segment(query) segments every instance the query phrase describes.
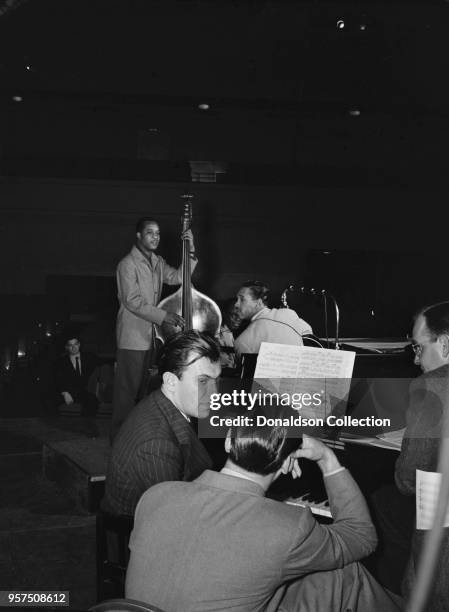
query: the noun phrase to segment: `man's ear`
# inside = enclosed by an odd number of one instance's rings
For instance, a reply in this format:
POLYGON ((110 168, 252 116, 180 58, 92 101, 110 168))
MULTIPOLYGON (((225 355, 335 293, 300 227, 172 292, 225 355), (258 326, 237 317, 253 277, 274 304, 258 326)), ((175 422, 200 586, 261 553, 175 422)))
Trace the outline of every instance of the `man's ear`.
POLYGON ((231 445, 231 429, 228 429, 228 430, 225 441, 225 450, 228 455, 230 453, 231 445))
POLYGON ((165 387, 170 390, 173 390, 178 380, 178 377, 173 373, 167 371, 163 373, 162 378, 163 383, 165 387))

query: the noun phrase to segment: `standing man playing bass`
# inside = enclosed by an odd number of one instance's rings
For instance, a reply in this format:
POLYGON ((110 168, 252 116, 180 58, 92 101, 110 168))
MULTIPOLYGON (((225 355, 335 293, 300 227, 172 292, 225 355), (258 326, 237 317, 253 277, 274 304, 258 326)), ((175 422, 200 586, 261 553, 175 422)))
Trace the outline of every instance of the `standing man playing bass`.
MULTIPOLYGON (((154 324, 159 325, 166 324, 183 330, 184 320, 179 314, 167 312, 157 306, 160 300, 163 284, 178 285, 182 280, 182 266, 176 269, 168 265, 162 257, 156 254, 160 239, 159 224, 151 218, 143 217, 136 223, 136 243, 128 254, 118 264, 116 274, 118 291, 119 309, 116 328, 117 347, 116 370, 114 379, 112 423, 110 436, 112 441, 123 422, 135 404, 144 373, 144 364, 148 351, 153 350, 154 340, 154 324)), ((188 230, 182 234, 182 239, 190 241, 191 271, 195 269, 197 262, 192 231, 188 230)))

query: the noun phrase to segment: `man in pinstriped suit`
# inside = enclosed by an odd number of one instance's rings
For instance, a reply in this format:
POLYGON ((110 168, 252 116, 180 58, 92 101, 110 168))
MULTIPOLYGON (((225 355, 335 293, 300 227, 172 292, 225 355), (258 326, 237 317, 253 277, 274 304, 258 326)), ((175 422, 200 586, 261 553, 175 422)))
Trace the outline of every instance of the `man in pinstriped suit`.
POLYGON ((210 410, 209 395, 216 391, 216 380, 221 373, 219 344, 209 336, 193 330, 177 334, 165 344, 159 368, 162 379, 161 388, 142 400, 131 412, 114 440, 108 468, 103 509, 117 515, 133 515, 138 500, 147 489, 156 483, 173 480, 191 481, 212 465, 210 457, 190 424, 191 418, 207 418, 210 410))

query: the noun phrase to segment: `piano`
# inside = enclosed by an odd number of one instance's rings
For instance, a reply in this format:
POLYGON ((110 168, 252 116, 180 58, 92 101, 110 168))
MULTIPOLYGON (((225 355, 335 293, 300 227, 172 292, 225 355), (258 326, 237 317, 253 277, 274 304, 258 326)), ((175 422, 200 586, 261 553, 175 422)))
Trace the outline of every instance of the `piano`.
POLYGON ((284 502, 291 505, 307 508, 308 507, 314 515, 327 518, 332 520, 332 514, 329 506, 329 502, 327 498, 321 499, 313 499, 311 493, 306 493, 296 498, 289 498, 284 502))
MULTIPOLYGON (((398 449, 367 446, 349 442, 336 446, 334 441, 330 441, 330 445, 338 457, 341 464, 348 468, 366 498, 377 489, 385 485, 394 483, 394 468, 398 453, 398 449)), ((281 475, 271 486, 266 496, 295 506, 308 507, 320 522, 331 522, 332 516, 321 471, 315 463, 307 460, 300 460, 302 474, 301 478, 295 480, 289 475, 281 475)))
MULTIPOLYGON (((356 352, 351 390, 348 403, 347 414, 357 417, 372 414, 372 405, 369 401, 374 398, 385 412, 381 416, 392 416, 394 421, 393 429, 399 429, 405 425, 405 412, 408 400, 408 387, 411 379, 420 374, 420 370, 413 364, 413 354, 408 344, 404 340, 394 339, 341 338, 341 350, 351 350, 356 352)), ((327 439, 327 443, 333 448, 342 464, 348 468, 366 497, 382 486, 394 483, 394 468, 398 453, 395 449, 382 448, 341 441, 337 439, 327 439)), ((302 460, 301 467, 303 474, 300 479, 294 480, 288 475, 279 477, 269 489, 266 496, 298 506, 309 507, 319 520, 327 521, 331 520, 331 514, 321 473, 318 467, 312 462, 302 460)), ((243 354, 240 369, 232 372, 233 380, 239 379, 240 387, 250 391, 256 364, 257 354, 243 354)), ((363 432, 368 436, 375 436, 381 432, 377 427, 363 432)), ((221 454, 214 459, 218 470, 225 461, 221 454)), ((215 450, 212 445, 208 450, 215 450)))
MULTIPOLYGON (((380 341, 361 339, 342 344, 342 349, 355 350, 356 354, 353 377, 347 412, 354 416, 363 416, 370 414, 371 404, 365 393, 369 387, 371 395, 376 395, 381 404, 393 394, 395 429, 405 426, 405 412, 408 401, 408 387, 411 379, 417 376, 420 372, 413 362, 413 357, 408 347, 400 350, 395 342, 391 351, 388 350, 389 342, 385 342, 386 349, 382 350, 380 341), (371 351, 371 346, 376 347, 371 351)), ((323 440, 334 450, 341 464, 347 467, 368 500, 372 493, 383 486, 394 483, 394 470, 399 448, 382 448, 368 444, 360 444, 355 441, 341 441, 341 436, 335 439, 323 440)), ((267 492, 267 496, 296 506, 309 507, 313 514, 322 522, 331 522, 332 517, 322 476, 318 466, 309 461, 303 460, 300 465, 303 473, 301 479, 293 480, 289 475, 280 477, 267 492)), ((375 436, 382 431, 374 429, 366 431, 367 436, 375 436)), ((391 406, 384 406, 386 413, 392 410, 391 406)), ((339 432, 344 437, 345 432, 339 432)))

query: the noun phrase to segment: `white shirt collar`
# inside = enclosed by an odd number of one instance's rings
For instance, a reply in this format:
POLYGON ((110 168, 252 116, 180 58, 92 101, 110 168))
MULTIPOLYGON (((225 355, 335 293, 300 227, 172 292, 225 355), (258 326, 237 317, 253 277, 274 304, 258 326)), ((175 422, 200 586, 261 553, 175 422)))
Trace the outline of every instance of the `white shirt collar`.
POLYGON ((178 408, 177 408, 183 417, 190 423, 191 421, 190 417, 183 412, 183 411, 178 408))
POLYGON ((223 467, 220 472, 226 475, 228 475, 232 476, 251 481, 260 486, 260 484, 254 480, 254 479, 239 472, 230 468, 223 467))
POLYGON ((253 316, 251 319, 251 321, 253 321, 257 318, 263 314, 264 314, 268 311, 269 311, 268 307, 265 306, 254 315, 253 316))

